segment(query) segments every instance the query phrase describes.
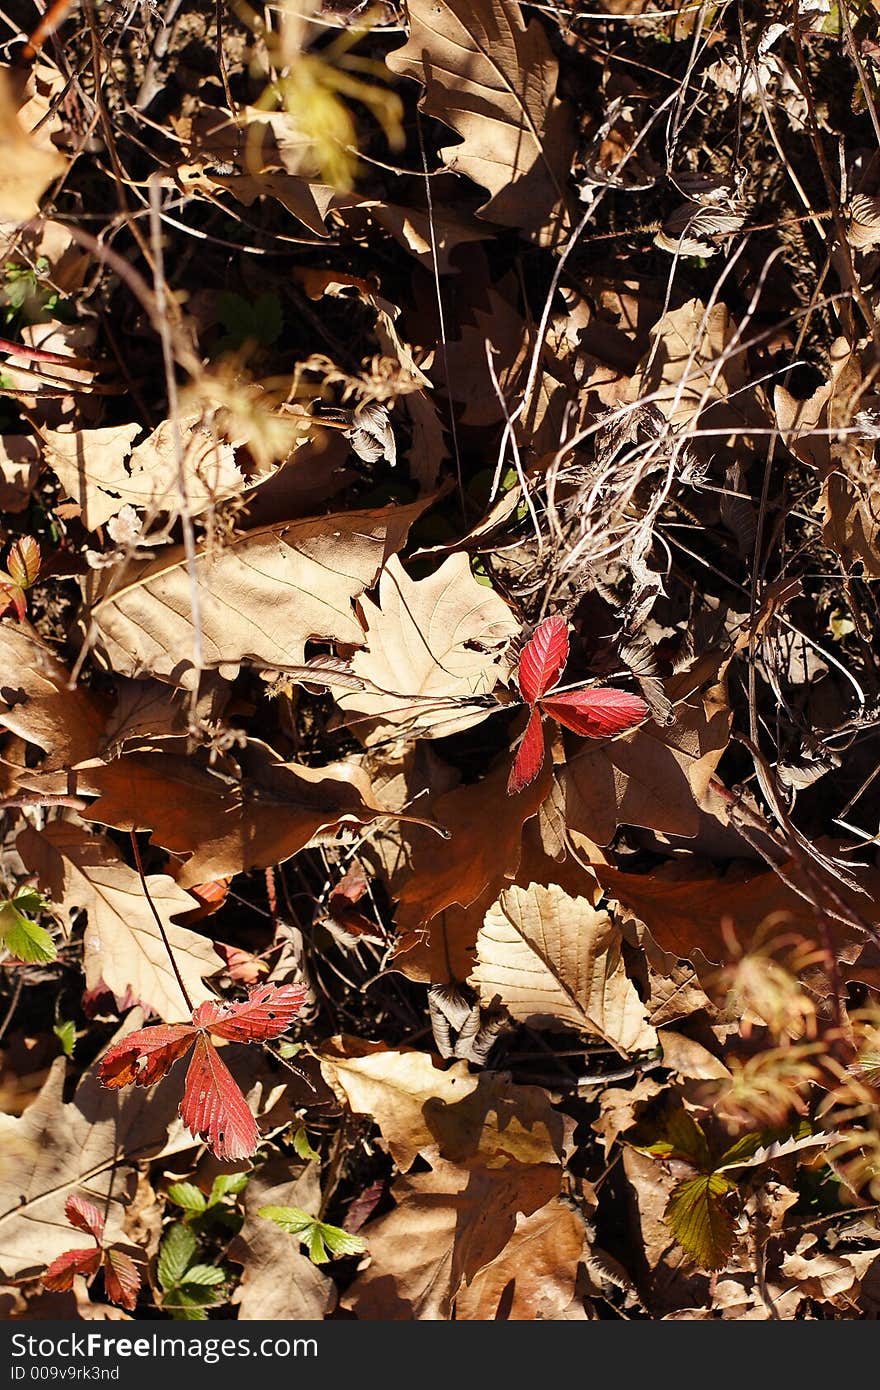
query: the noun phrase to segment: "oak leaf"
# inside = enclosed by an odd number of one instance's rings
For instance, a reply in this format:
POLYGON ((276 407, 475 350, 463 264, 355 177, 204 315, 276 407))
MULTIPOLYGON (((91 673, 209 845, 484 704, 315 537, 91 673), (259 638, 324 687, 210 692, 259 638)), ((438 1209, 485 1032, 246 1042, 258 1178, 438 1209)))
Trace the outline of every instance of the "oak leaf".
POLYGON ((569 112, 556 96, 558 65, 543 30, 535 19, 527 25, 515 0, 411 0, 407 7, 410 29, 408 42, 385 60, 392 71, 411 77, 426 87, 419 107, 453 128, 463 141, 440 151, 445 167, 464 174, 493 195, 480 209, 478 215, 541 237, 546 244, 557 239, 564 223, 565 186, 573 148, 569 112))
POLYGON ((466 555, 451 556, 430 578, 413 581, 393 556, 380 577, 378 605, 363 597, 359 604, 365 624, 365 649, 354 654, 353 671, 366 681, 366 692, 340 696, 339 706, 362 717, 348 721, 367 743, 398 731, 409 736, 446 737, 486 719, 496 706, 483 700, 510 671, 504 649, 520 625, 500 597, 474 579, 466 555))
POLYGON ((578 1266, 585 1249, 587 1235, 582 1216, 560 1198, 555 1198, 529 1216, 518 1215, 515 1231, 504 1249, 467 1284, 459 1289, 455 1305, 456 1320, 552 1320, 565 1313, 575 1296, 578 1266))

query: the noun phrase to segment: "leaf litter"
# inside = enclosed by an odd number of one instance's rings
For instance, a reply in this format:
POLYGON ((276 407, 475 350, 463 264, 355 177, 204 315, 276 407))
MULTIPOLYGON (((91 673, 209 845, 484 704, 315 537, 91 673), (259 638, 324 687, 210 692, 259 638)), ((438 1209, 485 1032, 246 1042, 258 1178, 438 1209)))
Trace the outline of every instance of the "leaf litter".
POLYGON ((11 1316, 381 1320, 874 1319, 880 1306, 880 1053, 878 663, 878 70, 872 5, 570 5, 500 0, 387 0, 373 8, 321 0, 281 7, 270 30, 252 10, 206 3, 99 15, 62 4, 6 36, 0 111, 6 161, 0 180, 0 656, 0 1280, 11 1316))

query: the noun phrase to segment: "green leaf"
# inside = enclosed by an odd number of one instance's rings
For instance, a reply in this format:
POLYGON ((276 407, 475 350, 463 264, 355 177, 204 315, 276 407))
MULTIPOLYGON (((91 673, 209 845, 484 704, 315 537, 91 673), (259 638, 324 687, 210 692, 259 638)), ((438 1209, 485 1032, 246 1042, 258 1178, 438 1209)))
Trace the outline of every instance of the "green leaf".
POLYGON ((204 1288, 222 1285, 226 1283, 226 1275, 223 1270, 215 1266, 197 1264, 188 1267, 181 1287, 188 1289, 192 1286, 204 1288))
POLYGON ((169 1200, 185 1210, 188 1214, 199 1215, 205 1211, 208 1204, 202 1192, 193 1184, 185 1182, 170 1185, 167 1194, 169 1200))
POLYGON ((661 1136, 649 1145, 635 1145, 643 1152, 657 1158, 678 1158, 686 1160, 702 1172, 709 1173, 714 1168, 707 1140, 702 1129, 685 1110, 678 1108, 670 1111, 664 1116, 661 1136))
POLYGON ((733 1184, 719 1173, 698 1175, 679 1184, 672 1193, 665 1212, 664 1217, 677 1241, 700 1267, 708 1271, 719 1271, 728 1261, 734 1244, 734 1221, 726 1200, 727 1196, 733 1189, 733 1184))
POLYGON ((326 1263, 331 1257, 361 1253, 367 1248, 362 1237, 350 1234, 342 1229, 322 1222, 299 1208, 269 1206, 259 1209, 258 1215, 272 1221, 282 1229, 295 1236, 307 1247, 310 1259, 316 1264, 326 1263))
POLYGON ((169 1312, 174 1320, 193 1321, 202 1321, 207 1320, 208 1315, 204 1305, 216 1301, 209 1297, 203 1297, 200 1290, 196 1290, 192 1295, 187 1294, 185 1290, 175 1287, 171 1291, 171 1295, 167 1300, 163 1299, 162 1306, 164 1310, 169 1312))
POLYGON ((293 1137, 293 1146, 295 1151, 298 1156, 306 1160, 316 1160, 320 1157, 319 1152, 314 1149, 309 1140, 307 1131, 305 1126, 300 1126, 296 1131, 293 1137))
POLYGON ((73 1020, 65 1020, 55 1025, 53 1031, 60 1043, 64 1055, 69 1058, 73 1057, 76 1040, 76 1026, 73 1020))
POLYGON ((283 326, 283 314, 279 298, 266 291, 252 302, 237 293, 223 292, 217 296, 216 307, 219 321, 227 331, 215 347, 218 354, 239 350, 249 342, 268 347, 273 345, 281 334, 283 326))
POLYGON ((178 1223, 169 1228, 162 1239, 158 1261, 158 1276, 163 1288, 167 1290, 175 1288, 182 1280, 196 1252, 198 1243, 196 1235, 189 1227, 178 1223))
POLYGON ((46 963, 57 959, 57 949, 48 931, 19 910, 17 899, 0 904, 0 940, 13 957, 26 963, 46 963))
POLYGON ((230 1174, 220 1174, 214 1180, 208 1202, 208 1206, 212 1207, 223 1201, 228 1196, 238 1196, 247 1186, 249 1175, 245 1173, 234 1173, 230 1174))

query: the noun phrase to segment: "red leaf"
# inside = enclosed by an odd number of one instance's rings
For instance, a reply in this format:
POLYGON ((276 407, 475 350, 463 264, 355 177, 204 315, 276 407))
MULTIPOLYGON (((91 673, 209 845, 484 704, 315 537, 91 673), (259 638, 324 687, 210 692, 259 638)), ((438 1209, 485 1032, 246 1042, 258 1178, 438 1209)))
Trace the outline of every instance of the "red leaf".
POLYGON ((27 612, 25 593, 19 585, 0 579, 0 614, 4 613, 10 606, 14 607, 17 617, 21 621, 25 620, 27 612))
POLYGON ((249 1157, 254 1153, 260 1138, 259 1130, 243 1094, 213 1045, 205 1035, 200 1034, 188 1069, 180 1111, 181 1118, 190 1132, 204 1139, 215 1156, 223 1160, 235 1160, 249 1157))
POLYGON ((140 1269, 128 1255, 112 1248, 105 1253, 104 1266, 104 1282, 106 1295, 111 1301, 120 1305, 128 1311, 134 1311, 142 1280, 140 1269))
POLYGON ((38 576, 41 562, 40 547, 33 537, 26 536, 14 542, 9 549, 7 561, 9 575, 21 589, 27 589, 32 586, 38 576))
POLYGON ((109 1049, 102 1060, 98 1077, 103 1085, 116 1088, 131 1084, 147 1087, 165 1076, 177 1060, 187 1052, 198 1034, 191 1024, 149 1027, 128 1035, 109 1049))
POLYGON ((522 650, 518 671, 518 680, 523 699, 531 705, 556 683, 567 661, 569 645, 567 627, 563 618, 556 616, 544 620, 522 650))
POLYGON ((103 1214, 95 1205, 83 1198, 72 1194, 67 1200, 65 1206, 65 1214, 70 1224, 75 1228, 91 1234, 97 1242, 101 1242, 103 1234, 105 1218, 103 1214))
POLYGON ((611 688, 596 688, 588 690, 574 691, 541 701, 541 708, 561 724, 584 737, 603 738, 615 735, 633 726, 646 717, 648 709, 643 700, 626 692, 611 688))
POLYGON ((66 1252, 58 1257, 48 1266, 42 1278, 43 1287, 54 1293, 72 1288, 75 1274, 93 1275, 100 1266, 102 1252, 97 1246, 89 1249, 76 1249, 66 1252))
POLYGON ((537 777, 543 764, 545 750, 540 708, 533 708, 524 734, 515 758, 507 784, 507 795, 513 795, 519 793, 537 777))
POLYGON ((197 1008, 193 1015, 193 1025, 225 1039, 242 1043, 264 1042, 279 1036, 287 1030, 305 1002, 307 990, 302 986, 289 984, 281 986, 264 985, 252 989, 246 1002, 236 1004, 208 1001, 197 1008))

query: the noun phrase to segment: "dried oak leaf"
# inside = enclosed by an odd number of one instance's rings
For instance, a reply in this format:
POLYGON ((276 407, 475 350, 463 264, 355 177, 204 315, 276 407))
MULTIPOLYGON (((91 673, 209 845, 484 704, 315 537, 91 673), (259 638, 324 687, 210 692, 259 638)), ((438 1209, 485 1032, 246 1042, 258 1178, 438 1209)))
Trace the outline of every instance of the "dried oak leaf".
POLYGON ((192 516, 242 490, 246 481, 235 463, 234 449, 203 428, 197 416, 178 421, 164 420, 143 442, 132 448, 133 440, 142 432, 139 425, 131 424, 65 432, 43 430, 45 458, 58 477, 66 494, 80 505, 82 523, 89 531, 103 526, 126 506, 158 513, 178 514, 181 506, 177 453, 180 449, 189 512, 192 516))
POLYGON ((477 966, 470 978, 487 1004, 497 996, 515 1018, 535 1027, 567 1027, 604 1039, 623 1053, 652 1049, 657 1043, 656 1031, 647 1021, 645 1008, 622 963, 620 930, 606 911, 599 911, 584 897, 571 897, 557 886, 531 883, 526 887, 515 886, 504 890, 488 912, 477 939, 477 966))
POLYGON ((455 130, 463 142, 439 151, 446 167, 468 176, 492 194, 477 215, 532 234, 546 244, 556 241, 566 222, 565 187, 574 148, 568 108, 556 98, 558 65, 544 31, 535 19, 525 25, 519 5, 512 0, 411 0, 406 7, 411 29, 407 43, 385 59, 390 70, 420 82, 426 88, 419 107, 455 130))
POLYGON ((99 696, 82 687, 69 688, 70 672, 54 655, 40 637, 27 624, 4 622, 0 624, 0 662, 4 675, 0 681, 0 726, 44 750, 47 755, 40 766, 41 771, 70 767, 95 755, 100 746, 110 707, 99 696))
MULTIPOLYGON (((179 1018, 181 1007, 180 989, 136 872, 127 866, 107 839, 69 821, 53 821, 39 831, 29 826, 18 835, 15 846, 28 868, 38 876, 41 887, 63 913, 84 908, 89 916, 84 939, 84 965, 87 989, 96 988, 101 981, 120 998, 128 993, 165 1019, 179 1018)), ((168 921, 174 915, 196 907, 198 902, 165 875, 149 875, 147 880, 153 901, 164 921, 174 955, 193 1002, 199 1003, 212 997, 202 978, 218 971, 222 965, 209 940, 168 921)))
MULTIPOLYGON (((67 159, 50 143, 48 129, 35 133, 22 118, 21 105, 15 89, 18 79, 5 68, 0 71, 0 136, 2 140, 3 160, 0 176, 0 220, 24 224, 39 211, 39 201, 50 183, 67 169, 67 159)), ((28 78, 28 86, 33 86, 33 78, 28 78)))
POLYGON ((505 650, 520 625, 501 598, 474 578, 465 554, 449 557, 432 576, 414 582, 393 556, 380 576, 378 605, 363 597, 359 604, 365 624, 365 650, 356 652, 351 667, 366 683, 365 691, 339 696, 340 709, 360 716, 351 722, 359 736, 367 743, 398 733, 413 737, 445 737, 475 725, 493 712, 494 705, 479 701, 505 680, 511 667, 505 650))
MULTIPOLYGON (((403 545, 410 526, 433 500, 429 498, 406 506, 334 514, 265 526, 233 536, 224 546, 200 552, 196 560, 196 583, 204 664, 233 680, 244 662, 275 670, 303 663, 305 644, 310 638, 360 644, 363 635, 351 602, 374 583, 385 561, 403 545)), ((193 653, 195 636, 190 579, 183 547, 175 547, 153 561, 127 567, 123 586, 110 569, 95 573, 86 584, 88 609, 108 663, 118 674, 132 676, 151 674, 188 688, 194 683, 193 653)))

